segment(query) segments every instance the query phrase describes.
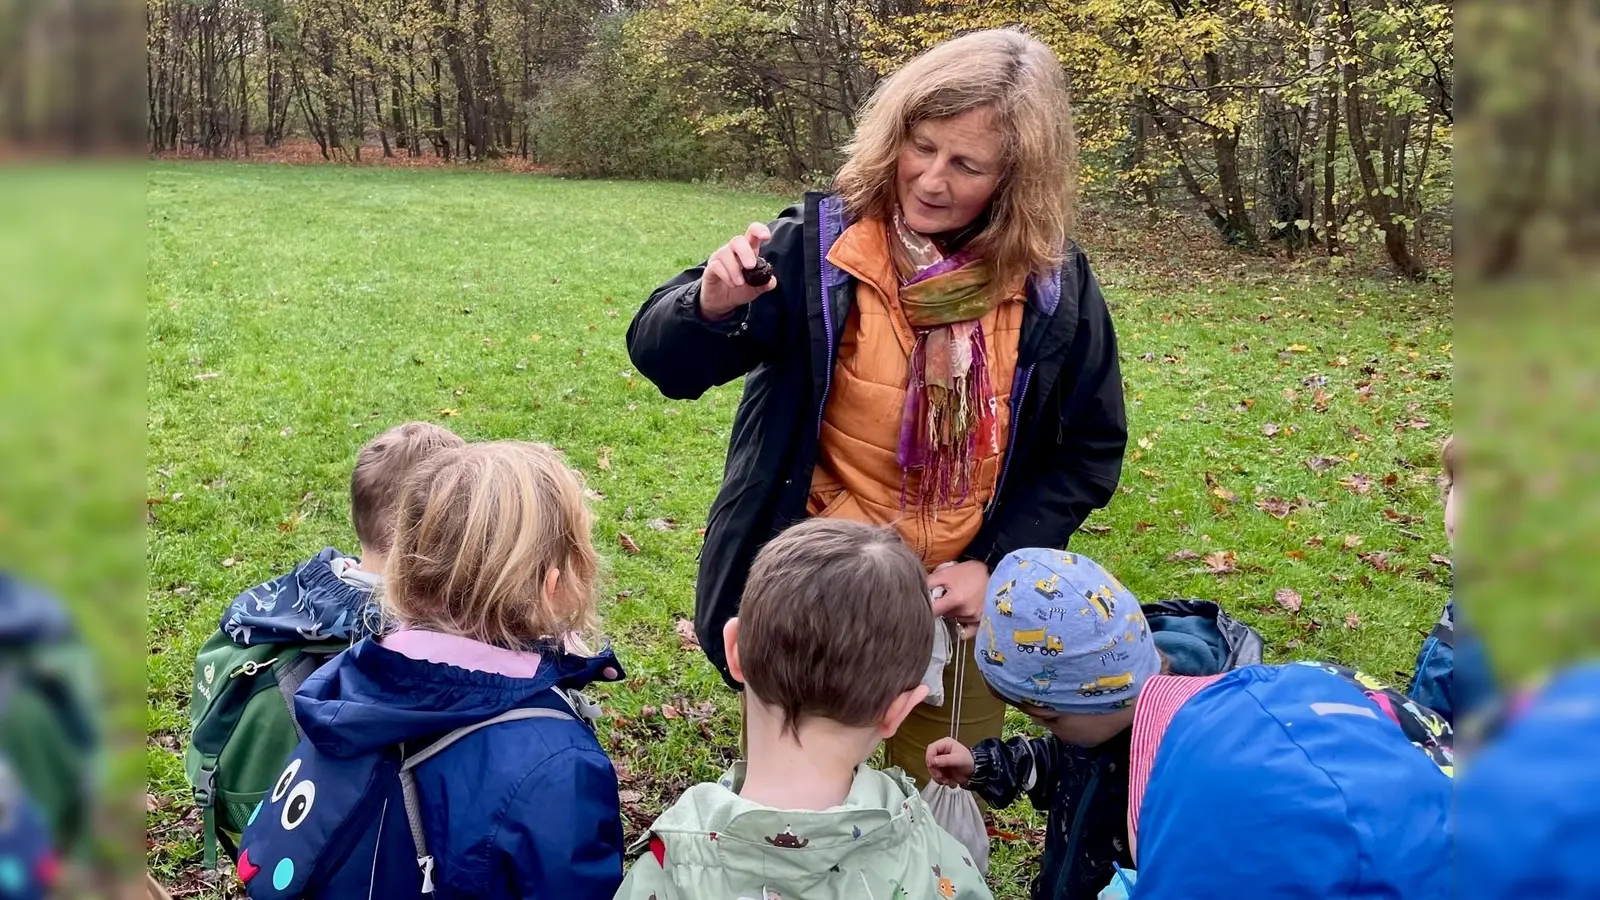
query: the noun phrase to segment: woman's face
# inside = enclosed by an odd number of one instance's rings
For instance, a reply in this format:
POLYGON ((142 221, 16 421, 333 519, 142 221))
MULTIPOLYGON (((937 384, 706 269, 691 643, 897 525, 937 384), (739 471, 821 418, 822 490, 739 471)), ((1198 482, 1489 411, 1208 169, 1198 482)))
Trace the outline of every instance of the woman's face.
POLYGON ((972 223, 988 207, 1002 176, 1002 144, 991 109, 979 108, 945 119, 923 121, 915 126, 899 152, 897 175, 897 191, 905 225, 919 234, 937 234, 958 230, 972 223))

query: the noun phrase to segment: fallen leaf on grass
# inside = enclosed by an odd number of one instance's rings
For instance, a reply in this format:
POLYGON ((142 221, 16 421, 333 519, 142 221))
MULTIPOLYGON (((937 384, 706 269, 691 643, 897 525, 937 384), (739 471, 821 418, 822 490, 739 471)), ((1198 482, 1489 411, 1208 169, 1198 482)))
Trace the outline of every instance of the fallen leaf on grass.
POLYGON ((1233 573, 1237 571, 1236 562, 1236 554, 1232 551, 1216 551, 1204 556, 1202 560, 1210 574, 1224 575, 1233 573))
POLYGON ((1391 562, 1389 553, 1385 551, 1372 551, 1372 552, 1356 554, 1359 559, 1380 572, 1399 572, 1400 568, 1391 562))
POLYGON ((1309 352, 1310 347, 1300 344, 1291 344, 1286 348, 1288 352, 1299 353, 1309 352))
POLYGON ((1262 434, 1266 437, 1270 438, 1275 436, 1283 429, 1278 424, 1269 422, 1264 424, 1261 429, 1262 434))
POLYGON ((1170 555, 1166 559, 1173 562, 1199 559, 1200 555, 1195 551, 1187 549, 1182 549, 1170 555))
POLYGON ((1372 477, 1362 473, 1356 473, 1342 480, 1341 484, 1354 493, 1361 495, 1369 494, 1373 485, 1372 477))
POLYGON ((1320 473, 1328 470, 1347 461, 1341 457, 1333 456, 1316 456, 1307 460, 1306 464, 1312 471, 1320 473))
POLYGON ((234 557, 227 557, 221 563, 222 567, 226 568, 230 568, 237 564, 234 557))
POLYGON ((665 517, 652 520, 647 523, 647 527, 655 531, 662 532, 668 532, 674 530, 676 526, 675 520, 670 517, 665 517))
POLYGON ((687 619, 678 619, 675 625, 675 631, 680 641, 681 648, 685 650, 700 650, 701 646, 693 623, 687 619))
POLYGON ((1295 509, 1295 505, 1280 498, 1272 497, 1256 502, 1257 508, 1278 519, 1283 519, 1290 515, 1295 509))
POLYGON ((584 496, 591 501, 603 501, 607 496, 603 493, 590 488, 584 488, 584 496))
POLYGON ((1412 524, 1417 524, 1422 521, 1422 517, 1408 514, 1403 514, 1392 508, 1384 508, 1383 514, 1386 518, 1401 525, 1412 524))
POLYGON ((1435 553, 1430 555, 1430 561, 1436 565, 1445 566, 1449 566, 1453 563, 1450 557, 1440 554, 1435 553))
POLYGON ((1326 412, 1330 402, 1330 396, 1328 392, 1319 387, 1315 391, 1313 398, 1313 406, 1316 412, 1326 412))
POLYGON ((1134 527, 1134 533, 1142 533, 1154 527, 1154 523, 1141 520, 1136 523, 1134 527))
POLYGON ((1280 588, 1275 591, 1274 600, 1279 606, 1291 612, 1299 612, 1302 606, 1302 597, 1297 591, 1287 588, 1280 588))
POLYGON ((1324 546, 1324 540, 1322 536, 1318 535, 1310 538, 1304 542, 1304 546, 1315 548, 1320 548, 1324 546))
POLYGON ((1229 503, 1233 503, 1238 501, 1238 495, 1220 484, 1213 474, 1209 472, 1204 472, 1204 479, 1210 493, 1214 496, 1229 503))
POLYGON ((201 381, 206 381, 213 380, 220 377, 220 373, 214 372, 210 372, 206 373, 199 373, 194 376, 194 380, 201 381))
POLYGON ((643 797, 642 793, 634 790, 623 790, 618 793, 618 800, 625 804, 633 804, 642 801, 643 797))
POLYGON ((597 456, 596 464, 599 469, 603 471, 611 471, 612 467, 611 461, 609 457, 610 449, 602 447, 597 456))
POLYGON ((1354 611, 1346 615, 1343 626, 1347 629, 1358 629, 1361 623, 1359 617, 1354 611))
POLYGON ((1362 536, 1353 534, 1348 534, 1344 538, 1343 545, 1346 550, 1353 549, 1361 545, 1364 540, 1362 536))
POLYGON ((1398 482, 1398 474, 1391 472, 1386 474, 1382 480, 1382 484, 1386 489, 1395 487, 1398 482))
POLYGON ((459 411, 455 408, 443 408, 438 411, 439 415, 446 418, 459 416, 459 411))
POLYGON ((641 548, 637 544, 630 536, 623 532, 619 532, 618 536, 621 547, 630 554, 637 554, 641 552, 641 548))
POLYGON ((661 708, 662 717, 669 720, 675 720, 682 717, 681 711, 677 706, 670 704, 664 704, 661 708))
POLYGON ((1306 555, 1304 551, 1296 549, 1297 550, 1292 550, 1286 551, 1285 556, 1291 559, 1300 560, 1306 559, 1306 555))

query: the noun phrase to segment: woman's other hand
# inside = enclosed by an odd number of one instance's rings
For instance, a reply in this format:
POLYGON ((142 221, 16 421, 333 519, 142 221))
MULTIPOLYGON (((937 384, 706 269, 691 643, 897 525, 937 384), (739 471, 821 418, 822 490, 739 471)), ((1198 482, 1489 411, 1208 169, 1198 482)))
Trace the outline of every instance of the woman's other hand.
POLYGON ((955 621, 961 626, 963 636, 970 639, 976 636, 978 623, 983 611, 989 576, 988 568, 981 561, 969 560, 940 567, 928 576, 928 589, 944 588, 944 594, 933 599, 933 610, 935 615, 955 621))
POLYGON ((938 784, 963 787, 970 781, 975 770, 975 761, 971 750, 953 738, 946 737, 939 740, 928 746, 925 761, 931 778, 938 784))
POLYGON ((726 318, 739 308, 750 303, 763 293, 774 289, 778 285, 775 277, 758 288, 747 284, 743 276, 743 271, 757 264, 759 247, 772 237, 766 225, 758 222, 751 224, 743 235, 737 236, 713 253, 705 266, 700 285, 700 312, 706 318, 713 321, 726 318))

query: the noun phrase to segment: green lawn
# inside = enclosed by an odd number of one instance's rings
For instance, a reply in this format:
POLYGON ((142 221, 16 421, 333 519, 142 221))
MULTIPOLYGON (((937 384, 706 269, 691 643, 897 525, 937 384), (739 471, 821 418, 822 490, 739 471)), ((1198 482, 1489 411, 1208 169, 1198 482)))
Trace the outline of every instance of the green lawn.
MULTIPOLYGON (((542 439, 563 449, 596 494, 597 540, 609 566, 602 616, 633 680, 604 691, 605 734, 630 800, 630 834, 690 782, 719 774, 736 746, 736 703, 698 652, 684 649, 673 625, 690 614, 699 530, 716 489, 738 388, 730 385, 694 403, 668 402, 630 368, 623 340, 628 321, 647 292, 756 218, 767 219, 789 200, 686 185, 567 181, 500 172, 168 163, 149 174, 149 705, 150 863, 160 879, 200 888, 198 830, 181 766, 192 656, 231 597, 331 544, 353 551, 345 485, 356 449, 382 429, 409 418, 440 421, 469 439, 542 439)), ((1192 247, 1169 227, 1095 217, 1083 233, 1119 325, 1131 439, 1122 488, 1072 545, 1108 565, 1140 597, 1212 597, 1265 634, 1274 659, 1318 657, 1362 666, 1376 674, 1402 674, 1449 591, 1436 479, 1438 441, 1450 431, 1452 366, 1448 292, 1192 247), (1282 588, 1304 601, 1294 613, 1274 600, 1282 588)), ((1024 838, 999 851, 994 881, 1000 897, 1023 897, 1030 845, 1024 838)), ((1002 825, 1026 838, 1037 819, 1002 813, 1002 825)))

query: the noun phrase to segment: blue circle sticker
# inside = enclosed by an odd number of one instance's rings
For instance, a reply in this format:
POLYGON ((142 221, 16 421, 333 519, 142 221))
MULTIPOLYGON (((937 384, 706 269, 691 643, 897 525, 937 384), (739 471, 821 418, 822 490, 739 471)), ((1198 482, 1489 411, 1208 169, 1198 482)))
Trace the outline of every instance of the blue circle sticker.
POLYGON ((279 891, 286 890, 294 876, 294 865, 291 859, 285 858, 280 861, 274 869, 273 878, 274 887, 279 891))

